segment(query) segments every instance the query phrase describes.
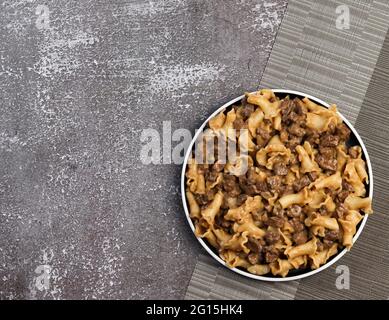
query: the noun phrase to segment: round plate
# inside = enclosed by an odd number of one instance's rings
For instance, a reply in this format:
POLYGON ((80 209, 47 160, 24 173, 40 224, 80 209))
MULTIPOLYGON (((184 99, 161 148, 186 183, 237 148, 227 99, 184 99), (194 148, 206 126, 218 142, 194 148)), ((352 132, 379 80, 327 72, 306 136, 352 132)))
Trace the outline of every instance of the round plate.
MULTIPOLYGON (((233 271, 246 277, 257 280, 276 282, 298 280, 313 275, 327 268, 339 260, 343 256, 346 254, 347 250, 346 248, 333 257, 326 263, 317 269, 313 270, 309 269, 297 270, 292 271, 284 278, 271 275, 267 276, 263 276, 255 275, 238 268, 231 268, 226 265, 225 261, 220 258, 216 250, 205 241, 203 239, 196 236, 197 239, 208 253, 216 260, 224 266, 233 271)), ((185 156, 181 176, 181 192, 184 210, 188 222, 194 234, 195 228, 189 214, 186 197, 186 179, 185 175, 188 160, 192 153, 192 149, 195 142, 199 135, 208 123, 210 119, 241 100, 245 96, 243 95, 228 102, 216 110, 202 125, 196 133, 190 144, 185 156)), ((341 113, 337 112, 351 131, 350 140, 350 145, 360 145, 362 149, 362 155, 366 163, 369 180, 367 196, 373 198, 373 176, 371 163, 365 146, 361 138, 355 129, 341 113)), ((302 98, 306 97, 324 107, 329 108, 330 105, 322 100, 307 94, 298 91, 279 89, 271 89, 277 96, 282 98, 288 95, 292 98, 297 97, 302 98)), ((359 224, 357 231, 353 238, 353 244, 355 242, 361 233, 365 225, 368 218, 367 213, 359 224)))

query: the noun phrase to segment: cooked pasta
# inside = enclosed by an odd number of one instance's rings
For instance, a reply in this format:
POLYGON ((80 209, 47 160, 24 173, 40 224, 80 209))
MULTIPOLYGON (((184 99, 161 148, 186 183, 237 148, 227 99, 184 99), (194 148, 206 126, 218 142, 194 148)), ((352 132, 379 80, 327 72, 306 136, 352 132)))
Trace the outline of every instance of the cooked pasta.
POLYGON ((350 131, 339 116, 335 104, 327 109, 306 98, 277 97, 271 90, 264 89, 254 93, 248 93, 240 103, 221 112, 208 122, 209 127, 219 143, 213 156, 202 150, 213 163, 198 163, 196 156, 189 159, 186 174, 186 194, 190 217, 194 223, 196 236, 203 238, 214 248, 230 268, 242 268, 255 275, 270 275, 284 277, 295 270, 314 270, 325 264, 343 248, 351 249, 353 238, 364 215, 372 213, 371 198, 366 197, 369 178, 361 147, 349 145, 350 131), (237 152, 231 155, 231 149, 237 152), (234 149, 233 143, 239 145, 234 149), (227 159, 222 157, 228 153, 227 159))

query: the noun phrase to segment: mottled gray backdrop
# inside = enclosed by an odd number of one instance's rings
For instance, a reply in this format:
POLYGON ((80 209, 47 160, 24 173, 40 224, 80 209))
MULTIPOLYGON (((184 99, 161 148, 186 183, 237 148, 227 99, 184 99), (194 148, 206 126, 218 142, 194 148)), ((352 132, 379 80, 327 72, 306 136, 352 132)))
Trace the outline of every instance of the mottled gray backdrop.
POLYGON ((181 205, 179 190, 180 165, 142 165, 139 158, 141 146, 140 133, 148 127, 161 131, 163 121, 171 121, 173 129, 186 128, 192 131, 217 107, 246 90, 254 89, 258 85, 286 7, 286 0, 125 0, 118 1, 101 0, 8 0, 0 3, 0 299, 105 298, 121 299, 148 298, 183 298, 198 255, 202 251, 187 225, 181 205))

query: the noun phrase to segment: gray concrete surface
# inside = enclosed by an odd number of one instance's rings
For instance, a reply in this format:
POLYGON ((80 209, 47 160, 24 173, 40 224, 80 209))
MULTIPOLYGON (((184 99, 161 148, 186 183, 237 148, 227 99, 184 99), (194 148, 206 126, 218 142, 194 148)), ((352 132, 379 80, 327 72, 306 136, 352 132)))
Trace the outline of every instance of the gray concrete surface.
POLYGON ((243 92, 257 86, 270 52, 277 30, 286 8, 286 0, 159 0, 83 1, 3 0, 0 4, 0 292, 0 299, 163 299, 183 297, 198 255, 201 249, 191 232, 184 217, 179 194, 180 165, 143 165, 140 160, 140 133, 147 128, 162 129, 162 121, 171 121, 173 129, 186 128, 192 131, 218 106, 243 92))

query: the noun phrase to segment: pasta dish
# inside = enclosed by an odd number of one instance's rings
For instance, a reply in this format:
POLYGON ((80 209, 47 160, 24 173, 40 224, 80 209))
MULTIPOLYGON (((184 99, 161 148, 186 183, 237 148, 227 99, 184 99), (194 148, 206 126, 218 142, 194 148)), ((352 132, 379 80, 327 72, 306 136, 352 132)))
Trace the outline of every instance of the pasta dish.
POLYGON ((343 122, 337 111, 336 104, 327 109, 306 98, 279 97, 270 90, 264 89, 257 92, 249 93, 238 103, 218 114, 209 121, 206 133, 198 139, 196 151, 193 150, 186 169, 186 197, 197 237, 201 237, 214 248, 229 267, 237 267, 257 275, 271 275, 284 277, 294 270, 317 269, 344 248, 350 249, 353 244, 353 237, 364 215, 372 213, 371 200, 366 193, 366 187, 369 181, 361 146, 350 144, 350 130, 343 122))

